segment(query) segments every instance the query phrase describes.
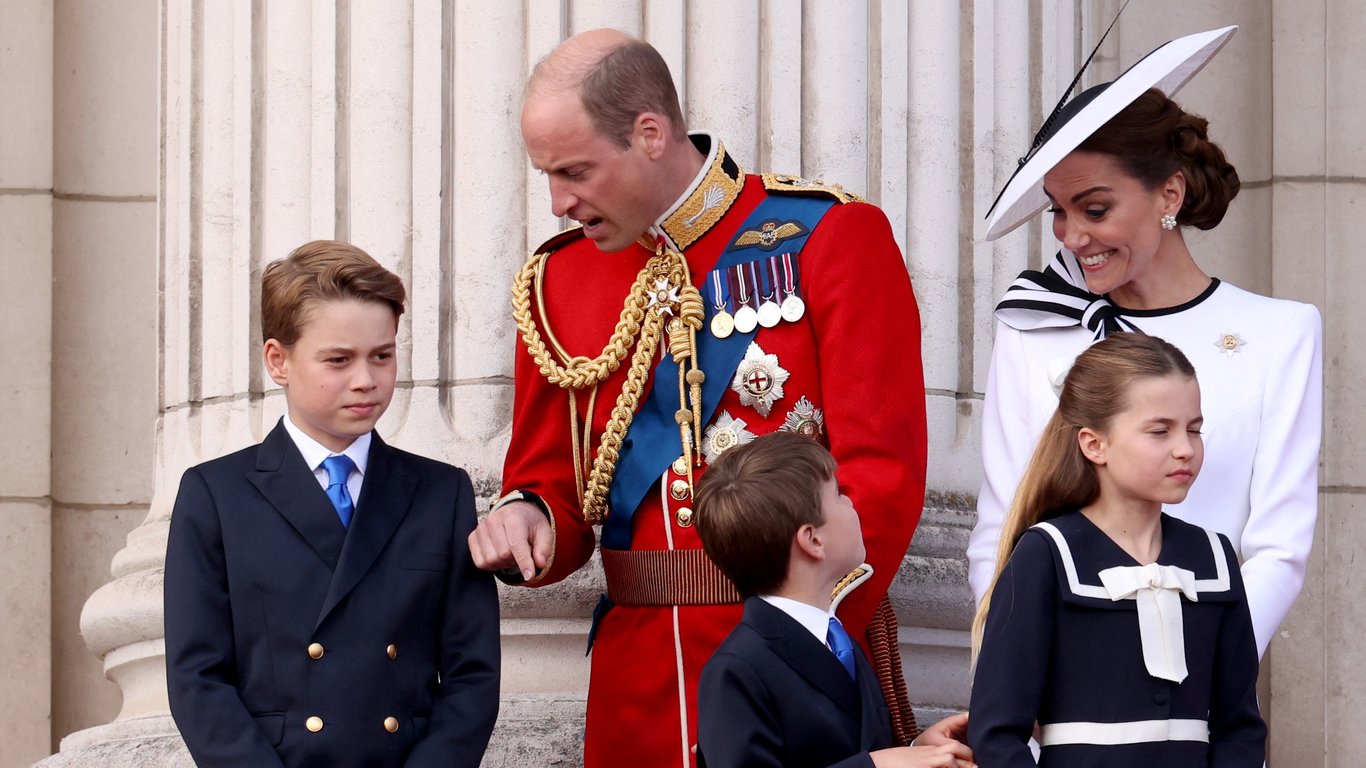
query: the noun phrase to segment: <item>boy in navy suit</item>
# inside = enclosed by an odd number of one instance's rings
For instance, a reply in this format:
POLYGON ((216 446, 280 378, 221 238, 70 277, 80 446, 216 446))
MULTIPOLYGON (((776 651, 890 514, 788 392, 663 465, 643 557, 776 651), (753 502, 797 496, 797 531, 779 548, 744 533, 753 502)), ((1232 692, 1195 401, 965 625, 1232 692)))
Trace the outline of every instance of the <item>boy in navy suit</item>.
POLYGON ((916 738, 924 746, 894 747, 889 715, 873 669, 835 617, 836 592, 847 591, 850 576, 868 577, 858 514, 836 484, 834 459, 822 445, 797 433, 779 431, 727 450, 703 475, 696 492, 696 524, 705 551, 746 597, 742 622, 715 652, 702 672, 698 694, 698 763, 707 768, 830 766, 889 766, 966 768, 973 765, 970 749, 958 740, 966 730, 966 714, 944 719, 916 738))
POLYGON ((498 600, 490 575, 474 568, 465 543, 476 522, 471 480, 463 470, 391 448, 372 429, 390 402, 396 381, 395 338, 406 295, 401 280, 353 245, 315 240, 267 267, 262 276, 261 309, 265 369, 286 393, 287 413, 260 444, 192 468, 184 474, 173 510, 165 569, 165 632, 171 713, 199 767, 479 766, 496 717, 499 692, 498 600))

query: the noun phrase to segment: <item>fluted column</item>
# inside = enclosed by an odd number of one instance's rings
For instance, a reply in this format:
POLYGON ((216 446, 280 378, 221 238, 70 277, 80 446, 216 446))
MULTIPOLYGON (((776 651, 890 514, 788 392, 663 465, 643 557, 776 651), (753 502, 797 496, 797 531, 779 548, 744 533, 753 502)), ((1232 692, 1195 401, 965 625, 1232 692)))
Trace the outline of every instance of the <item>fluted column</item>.
MULTIPOLYGON (((977 240, 985 210, 1091 43, 1103 11, 1071 0, 928 0, 906 3, 883 0, 564 0, 312 0, 296 2, 161 0, 161 146, 155 315, 160 358, 144 367, 155 375, 154 461, 142 502, 151 509, 113 561, 114 580, 86 604, 83 633, 123 692, 124 708, 113 724, 74 735, 52 764, 75 765, 133 733, 127 755, 163 762, 186 761, 166 711, 160 596, 165 539, 179 476, 189 466, 260 440, 283 411, 283 397, 260 366, 259 275, 263 266, 310 238, 350 239, 404 278, 412 298, 399 329, 399 389, 379 428, 388 441, 469 468, 483 509, 496 494, 508 433, 516 336, 507 308, 510 277, 528 253, 564 223, 552 217, 544 178, 529 169, 518 132, 522 85, 532 64, 567 35, 606 24, 643 36, 658 47, 674 71, 691 128, 714 130, 747 169, 799 173, 840 183, 882 205, 904 250, 920 303, 931 444, 927 511, 891 594, 903 622, 901 642, 913 699, 935 711, 967 705, 967 629, 972 609, 962 558, 979 479, 979 409, 990 352, 992 304, 1017 272, 1052 249, 1051 233, 1039 222, 994 245, 977 240)), ((545 590, 502 589, 505 700, 487 765, 577 764, 587 677, 584 639, 602 576, 595 562, 581 574, 545 590)), ((1127 26, 1100 64, 1114 67, 1158 27, 1127 26)), ((1256 106, 1248 95, 1226 94, 1237 111, 1256 106)), ((1263 258, 1252 275, 1271 275, 1263 258)))
POLYGON ((53 15, 51 3, 37 0, 9 4, 0 32, 0 101, 11 114, 25 117, 7 119, 0 145, 0 249, 3 273, 0 284, 0 357, 7 361, 6 404, 0 416, 0 508, 0 616, 0 657, 18 662, 6 666, 8 678, 0 689, 0 765, 22 765, 48 754, 51 735, 47 714, 51 704, 53 684, 51 436, 52 291, 53 15))

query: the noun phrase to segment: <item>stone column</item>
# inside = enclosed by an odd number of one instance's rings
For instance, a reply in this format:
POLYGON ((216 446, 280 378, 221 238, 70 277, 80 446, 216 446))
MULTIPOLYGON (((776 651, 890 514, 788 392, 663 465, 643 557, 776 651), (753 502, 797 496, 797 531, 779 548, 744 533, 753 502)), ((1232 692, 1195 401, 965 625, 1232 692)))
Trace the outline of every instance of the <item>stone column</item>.
MULTIPOLYGON (((102 679, 100 668, 75 629, 85 598, 108 578, 110 558, 130 529, 147 514, 152 488, 150 467, 156 410, 157 286, 155 255, 157 13, 153 0, 114 5, 71 0, 54 4, 53 239, 52 414, 53 578, 54 662, 61 671, 53 680, 52 731, 58 735, 106 721, 118 708, 118 688, 102 679)), ((132 603, 105 614, 104 620, 82 626, 86 639, 97 648, 142 608, 132 603)))
POLYGON ((1271 45, 1268 55, 1276 62, 1270 78, 1274 138, 1269 214, 1273 218, 1271 280, 1276 294, 1318 304, 1324 315, 1325 424, 1318 534, 1304 593, 1272 645, 1272 763, 1322 767, 1356 765, 1366 753, 1366 734, 1358 724, 1366 702, 1361 671, 1366 651, 1361 641, 1366 617, 1361 598, 1359 558, 1366 546, 1362 512, 1366 507, 1366 466, 1361 448, 1366 422, 1360 395, 1366 360, 1359 333, 1366 315, 1356 289, 1366 277, 1357 246, 1366 229, 1360 210, 1366 202, 1366 152, 1361 145, 1359 123, 1366 113, 1360 94, 1361 41, 1366 39, 1366 24, 1354 8, 1322 0, 1304 3, 1278 1, 1271 5, 1271 45))
MULTIPOLYGON (((49 489, 45 465, 0 479, 5 551, 42 552, 51 514, 57 622, 85 597, 68 565, 113 555, 76 545, 86 536, 112 550, 146 513, 113 561, 114 580, 87 602, 81 630, 125 698, 115 722, 70 736, 50 765, 189 764, 166 710, 161 632, 161 564, 174 492, 184 468, 261 439, 283 411, 282 397, 260 368, 258 279, 262 266, 312 237, 348 238, 406 278, 412 299, 399 331, 400 388, 379 430, 394 444, 468 467, 484 505, 496 494, 508 430, 515 335, 507 307, 510 276, 529 251, 564 224, 551 216, 545 180, 526 165, 518 131, 521 86, 532 63, 568 34, 607 24, 647 37, 671 63, 691 126, 716 131, 745 166, 836 180, 885 207, 921 301, 931 447, 928 506, 894 590, 912 698, 935 711, 966 706, 969 599, 962 556, 979 480, 979 407, 989 359, 993 304, 1021 268, 1039 263, 1056 246, 1043 222, 994 245, 978 240, 985 210, 1117 4, 1066 0, 886 1, 748 0, 733 3, 573 0, 557 3, 460 0, 160 3, 113 7, 67 0, 56 5, 55 61, 76 66, 56 72, 55 255, 48 266, 42 217, 52 179, 42 175, 42 125, 25 145, 0 145, 0 221, 37 222, 25 274, 0 289, 58 278, 51 345, 40 315, 15 319, 43 349, 54 349, 52 416, 39 405, 14 414, 20 432, 42 434, 51 419, 55 465, 49 489), (110 148, 115 128, 149 120, 159 30, 162 147, 158 202, 152 202, 149 149, 110 148), (121 286, 118 303, 99 287, 121 286)), ((1253 289, 1314 301, 1329 310, 1330 377, 1361 378, 1347 346, 1353 302, 1342 289, 1356 277, 1347 223, 1358 185, 1350 128, 1322 117, 1328 107, 1356 116, 1347 92, 1353 54, 1314 58, 1357 29, 1325 2, 1276 2, 1264 13, 1232 0, 1201 4, 1165 0, 1140 17, 1133 7, 1096 64, 1095 82, 1163 40, 1241 16, 1244 32, 1182 98, 1212 114, 1217 135, 1243 156, 1246 201, 1214 235, 1192 242, 1211 269, 1253 289), (1273 112, 1264 86, 1275 54, 1277 103, 1303 106, 1273 112)), ((602 576, 595 563, 563 584, 541 590, 503 589, 504 702, 487 765, 577 764, 587 672, 582 646, 602 576)), ((1338 545, 1321 549, 1307 595, 1286 629, 1309 639, 1275 648, 1272 721, 1345 754, 1358 749, 1352 728, 1322 729, 1347 717, 1357 695, 1331 686, 1357 658, 1346 639, 1360 621, 1348 610, 1351 558, 1362 539, 1351 514, 1361 475, 1347 436, 1330 455, 1325 519, 1338 545), (1311 665, 1326 650, 1331 675, 1311 665)), ((116 707, 113 686, 92 696, 69 631, 56 633, 55 655, 65 671, 53 690, 57 732, 106 720, 116 707)), ((46 559, 1 561, 42 592, 46 559)), ((22 48, 0 45, 0 96, 19 83, 4 67, 22 48)), ((40 349, 20 381, 45 387, 40 349)), ((41 4, 26 0, 25 30, 43 29, 41 4)), ((1352 392, 1339 387, 1328 403, 1349 418, 1352 392)), ((4 643, 44 643, 40 637, 2 635, 4 643)), ((2 592, 21 606, 46 597, 2 592)), ((41 30, 17 41, 42 49, 41 30)), ((40 664, 22 670, 45 680, 40 664)))
POLYGON ((48 716, 52 687, 52 563, 51 435, 52 289, 53 14, 50 2, 30 0, 7 6, 5 23, 0 24, 0 101, 10 113, 0 145, 0 305, 0 358, 6 359, 5 406, 0 416, 0 532, 0 614, 6 617, 0 628, 0 656, 8 660, 6 679, 0 690, 0 765, 23 765, 49 753, 51 732, 48 716))

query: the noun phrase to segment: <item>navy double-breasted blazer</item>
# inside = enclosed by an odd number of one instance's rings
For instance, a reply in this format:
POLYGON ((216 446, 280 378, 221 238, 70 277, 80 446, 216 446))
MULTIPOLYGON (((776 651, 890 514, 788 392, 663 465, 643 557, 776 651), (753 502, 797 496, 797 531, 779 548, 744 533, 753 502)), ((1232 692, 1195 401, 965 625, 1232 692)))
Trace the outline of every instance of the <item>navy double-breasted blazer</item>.
POLYGON ((373 435, 365 479, 350 528, 346 529, 281 422, 260 444, 189 469, 183 476, 172 517, 165 570, 165 634, 171 712, 198 766, 291 766, 478 766, 497 715, 499 689, 498 599, 490 576, 472 566, 466 540, 476 522, 471 481, 463 470, 392 448, 373 435))
POLYGON ((743 619, 703 668, 698 694, 698 760, 700 768, 762 767, 803 768, 873 766, 868 752, 895 746, 887 707, 873 669, 856 644, 857 684, 831 651, 795 620, 758 597, 745 600, 743 619))

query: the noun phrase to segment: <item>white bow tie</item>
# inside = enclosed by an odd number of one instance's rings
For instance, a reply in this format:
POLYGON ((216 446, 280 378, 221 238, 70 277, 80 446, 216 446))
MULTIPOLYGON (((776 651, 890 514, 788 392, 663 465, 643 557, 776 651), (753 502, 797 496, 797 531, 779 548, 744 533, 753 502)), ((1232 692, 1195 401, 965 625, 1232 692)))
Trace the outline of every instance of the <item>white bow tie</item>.
POLYGON ((1152 676, 1180 683, 1188 675, 1184 647, 1183 615, 1180 598, 1182 593, 1193 602, 1198 601, 1194 572, 1174 566, 1153 564, 1139 566, 1119 566, 1106 569, 1098 574, 1110 600, 1136 599, 1141 641, 1146 669, 1152 676))

